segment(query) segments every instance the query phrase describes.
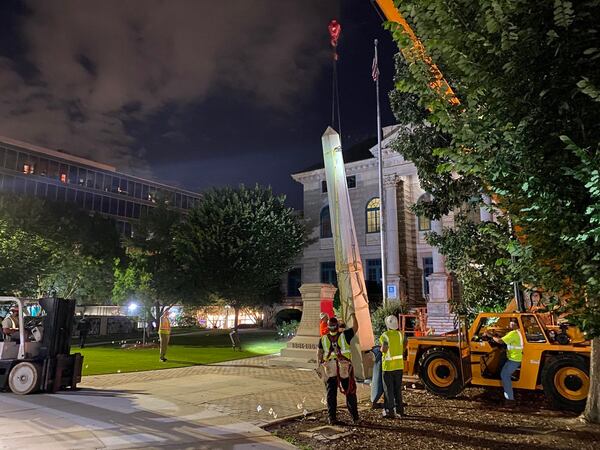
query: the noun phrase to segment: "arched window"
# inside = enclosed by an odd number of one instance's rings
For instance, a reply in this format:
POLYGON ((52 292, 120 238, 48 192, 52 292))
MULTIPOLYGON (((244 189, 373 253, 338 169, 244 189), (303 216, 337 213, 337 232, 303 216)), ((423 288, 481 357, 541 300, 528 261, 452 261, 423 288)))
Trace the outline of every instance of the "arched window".
POLYGON ((419 216, 418 217, 418 230, 421 231, 430 231, 431 229, 431 220, 427 217, 423 215, 419 216))
POLYGON ((370 200, 367 205, 366 210, 366 227, 367 233, 375 233, 380 231, 380 197, 375 197, 370 200))
POLYGON ((332 237, 332 231, 330 217, 330 213, 329 206, 325 206, 321 211, 320 216, 320 238, 328 238, 332 237))
MULTIPOLYGON (((431 219, 423 215, 417 217, 418 225, 418 231, 431 231, 431 219)), ((430 203, 433 199, 430 193, 425 193, 421 195, 417 201, 417 204, 422 203, 430 203)))

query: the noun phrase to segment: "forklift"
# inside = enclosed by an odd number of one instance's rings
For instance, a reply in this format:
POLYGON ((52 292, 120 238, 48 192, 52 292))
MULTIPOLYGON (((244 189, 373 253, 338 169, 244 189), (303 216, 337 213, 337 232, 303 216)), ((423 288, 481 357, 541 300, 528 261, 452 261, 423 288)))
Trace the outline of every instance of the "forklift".
POLYGON ((18 339, 16 331, 8 336, 1 332, 0 351, 0 390, 10 389, 14 394, 25 395, 40 391, 54 393, 59 390, 69 388, 74 389, 81 380, 83 357, 80 353, 70 354, 71 338, 75 305, 75 300, 53 298, 43 298, 35 302, 21 298, 0 296, 0 309, 8 309, 7 314, 13 309, 18 309, 18 317, 13 318, 14 328, 18 328, 18 339), (26 316, 27 308, 34 305, 38 311, 35 316, 26 316))

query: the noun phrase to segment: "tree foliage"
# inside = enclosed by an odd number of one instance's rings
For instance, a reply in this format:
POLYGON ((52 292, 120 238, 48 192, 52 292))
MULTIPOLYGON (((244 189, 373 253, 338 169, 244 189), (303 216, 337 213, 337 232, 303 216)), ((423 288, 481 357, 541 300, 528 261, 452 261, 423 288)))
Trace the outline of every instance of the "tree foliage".
POLYGON ((251 189, 242 186, 236 189, 229 188, 215 189, 205 192, 199 205, 192 210, 175 235, 177 257, 190 277, 195 280, 197 290, 203 298, 217 297, 223 299, 236 309, 236 318, 240 308, 272 303, 280 297, 279 286, 282 274, 291 267, 293 259, 301 252, 304 242, 305 230, 291 209, 285 206, 283 197, 274 196, 271 190, 257 186, 251 189))
MULTIPOLYGON (((598 88, 600 84, 600 35, 598 28, 599 0, 539 2, 498 0, 493 2, 464 0, 408 0, 395 3, 411 23, 432 58, 451 82, 462 103, 453 107, 444 96, 429 87, 432 81, 428 66, 421 60, 410 61, 409 75, 395 83, 400 92, 417 95, 420 104, 431 110, 427 120, 439 131, 451 137, 450 143, 434 151, 448 162, 437 166, 439 172, 453 173, 460 177, 476 177, 501 210, 511 219, 520 240, 511 242, 508 248, 516 256, 520 256, 519 268, 524 281, 541 285, 558 296, 570 299, 571 317, 591 336, 598 336, 600 329, 599 299, 600 245, 598 238, 598 175, 600 143, 598 88)), ((395 39, 402 48, 410 48, 410 40, 399 27, 391 26, 395 39)))
POLYGON ((162 313, 164 307, 177 303, 192 303, 195 297, 193 290, 193 282, 183 270, 181 265, 175 254, 174 237, 184 218, 181 213, 174 209, 164 202, 160 202, 156 207, 150 209, 147 216, 142 219, 135 227, 133 237, 126 240, 127 256, 123 261, 118 261, 115 266, 115 281, 113 291, 113 301, 120 303, 131 301, 140 302, 151 317, 158 319, 162 313))
POLYGON ((80 210, 72 205, 50 202, 35 198, 3 194, 0 198, 0 285, 4 293, 9 295, 38 296, 54 292, 60 297, 75 298, 81 302, 103 302, 109 300, 113 281, 112 268, 114 259, 122 256, 119 235, 112 221, 80 210))
MULTIPOLYGON (((440 130, 427 120, 429 112, 419 104, 417 95, 394 89, 390 94, 390 102, 399 127, 397 137, 391 147, 415 164, 421 187, 430 194, 425 200, 420 200, 412 208, 416 214, 438 219, 450 212, 454 213, 454 228, 445 230, 440 234, 429 232, 426 237, 429 244, 437 247, 446 258, 446 267, 457 279, 461 288, 461 294, 453 304, 454 311, 470 315, 483 310, 496 310, 504 306, 512 294, 510 271, 506 266, 497 266, 496 260, 510 258, 507 248, 510 234, 505 222, 477 223, 470 219, 470 213, 486 206, 482 200, 481 181, 474 175, 457 177, 454 173, 438 168, 453 164, 451 159, 437 153, 435 149, 450 145, 451 137, 440 130)), ((396 57, 396 82, 400 83, 409 76, 408 66, 399 53, 396 57)))
MULTIPOLYGON (((600 81, 598 63, 600 44, 597 27, 598 1, 583 1, 574 5, 569 2, 485 2, 432 0, 400 2, 399 8, 412 23, 434 60, 453 82, 462 104, 455 108, 428 86, 428 66, 418 61, 409 64, 409 75, 396 84, 399 91, 419 96, 421 105, 431 110, 428 120, 440 132, 451 136, 451 143, 434 151, 448 162, 437 166, 438 173, 454 173, 461 177, 476 177, 501 210, 507 212, 522 239, 519 246, 511 245, 512 251, 529 255, 530 266, 523 274, 527 281, 540 284, 559 295, 568 294, 588 303, 599 296, 594 274, 600 273, 599 248, 593 237, 594 224, 589 220, 596 201, 593 197, 593 173, 585 170, 597 164, 600 136, 597 119, 600 115, 600 104, 593 94, 600 81)), ((393 34, 401 46, 408 45, 408 38, 397 28, 393 34)), ((586 316, 579 321, 589 333, 597 329, 586 316)))

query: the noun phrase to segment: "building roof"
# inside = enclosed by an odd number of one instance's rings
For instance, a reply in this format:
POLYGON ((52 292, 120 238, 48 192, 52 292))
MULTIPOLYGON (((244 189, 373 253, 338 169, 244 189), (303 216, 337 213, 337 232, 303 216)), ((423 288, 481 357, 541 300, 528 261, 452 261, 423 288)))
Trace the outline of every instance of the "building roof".
MULTIPOLYGON (((344 161, 346 163, 370 159, 374 158, 373 154, 369 150, 377 144, 377 137, 371 137, 351 146, 347 149, 342 149, 344 161)), ((324 163, 322 159, 319 163, 315 164, 293 173, 294 174, 299 174, 325 168, 324 167, 324 163)))
POLYGON ((59 151, 16 140, 8 137, 0 136, 0 143, 6 144, 23 149, 32 151, 75 163, 82 164, 111 172, 115 172, 117 171, 116 167, 71 154, 64 151, 59 151))
POLYGON ((104 171, 111 172, 118 176, 126 177, 126 178, 182 192, 198 198, 201 194, 187 189, 157 181, 144 178, 134 175, 118 171, 116 167, 111 165, 99 162, 78 156, 72 154, 63 150, 55 150, 43 147, 33 144, 2 136, 0 136, 0 144, 4 144, 13 147, 17 150, 24 150, 37 153, 69 162, 104 171))

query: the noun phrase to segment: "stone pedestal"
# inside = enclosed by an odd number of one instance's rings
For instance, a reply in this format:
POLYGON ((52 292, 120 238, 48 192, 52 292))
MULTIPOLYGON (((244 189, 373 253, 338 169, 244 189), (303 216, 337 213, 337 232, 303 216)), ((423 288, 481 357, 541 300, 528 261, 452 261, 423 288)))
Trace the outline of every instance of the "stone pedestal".
POLYGON ((453 315, 450 311, 450 306, 448 302, 448 275, 445 273, 433 273, 428 278, 430 289, 430 298, 427 304, 427 321, 428 327, 433 328, 436 334, 438 334, 450 331, 454 328, 454 322, 453 315))
POLYGON ((288 342, 287 347, 281 350, 280 357, 272 359, 272 364, 304 368, 317 368, 317 359, 318 342, 320 338, 319 326, 321 307, 321 301, 333 301, 333 297, 337 289, 331 284, 311 283, 309 284, 303 284, 299 289, 302 295, 303 309, 302 317, 298 329, 296 336, 288 342))

